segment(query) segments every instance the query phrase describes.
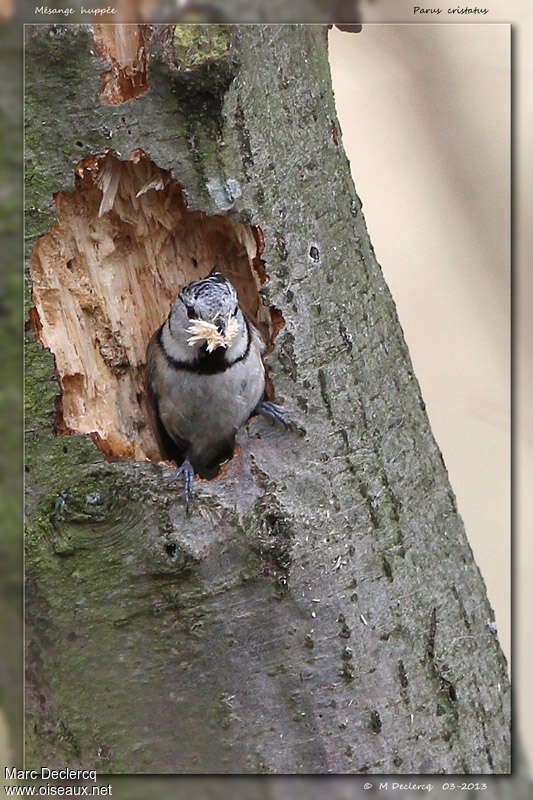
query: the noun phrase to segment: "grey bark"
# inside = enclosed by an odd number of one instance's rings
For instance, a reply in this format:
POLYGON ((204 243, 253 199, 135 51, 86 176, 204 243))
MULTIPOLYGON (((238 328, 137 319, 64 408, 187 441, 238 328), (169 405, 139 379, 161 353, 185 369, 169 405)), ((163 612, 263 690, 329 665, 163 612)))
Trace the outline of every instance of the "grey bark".
POLYGON ((138 146, 183 184, 191 207, 218 214, 228 197, 206 189, 235 179, 243 190, 232 211, 263 230, 268 281, 263 290, 265 301, 282 311, 285 324, 268 359, 277 400, 287 409, 297 428, 289 434, 255 417, 239 435, 240 450, 221 479, 198 485, 195 512, 187 518, 170 469, 145 463, 106 463, 90 439, 52 436, 56 388, 52 359, 29 335, 27 349, 27 458, 26 611, 27 679, 26 766, 41 764, 95 767, 106 773, 395 773, 490 774, 510 771, 509 682, 483 580, 472 556, 441 454, 433 437, 393 301, 377 264, 342 146, 332 93, 323 28, 299 25, 234 27, 232 80, 194 87, 154 57, 150 91, 118 107, 98 105, 99 74, 106 66, 92 52, 90 31, 83 27, 30 28, 26 48, 27 236, 29 248, 54 220, 53 193, 72 186, 75 161, 111 145, 124 154, 138 146))
POLYGON ((22 454, 20 444, 22 437, 21 385, 22 381, 22 338, 20 334, 23 322, 21 266, 22 260, 22 184, 21 180, 22 142, 20 126, 22 115, 22 54, 20 28, 4 22, 0 27, 0 69, 4 77, 0 94, 0 169, 2 173, 2 187, 0 193, 0 245, 3 256, 0 274, 0 346, 3 356, 3 374, 0 389, 0 438, 2 445, 0 460, 0 529, 2 533, 0 548, 0 687, 1 728, 7 725, 4 758, 18 764, 22 763, 22 675, 23 671, 22 624, 22 454))

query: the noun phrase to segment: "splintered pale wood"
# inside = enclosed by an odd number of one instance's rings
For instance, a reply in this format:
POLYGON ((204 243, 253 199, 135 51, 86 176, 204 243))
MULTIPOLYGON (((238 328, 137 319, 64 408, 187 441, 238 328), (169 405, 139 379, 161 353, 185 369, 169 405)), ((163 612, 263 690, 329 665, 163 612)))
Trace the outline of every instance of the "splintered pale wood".
POLYGON ((99 54, 110 62, 112 68, 101 75, 102 83, 100 94, 100 100, 103 104, 114 105, 122 103, 135 97, 148 89, 149 83, 149 45, 152 34, 150 26, 131 24, 127 25, 97 24, 94 28, 94 42, 99 54))
POLYGON ((268 313, 257 294, 260 279, 252 265, 260 257, 261 237, 249 227, 226 217, 187 211, 183 191, 168 171, 161 170, 141 151, 133 151, 129 161, 120 161, 112 152, 89 158, 77 164, 75 190, 71 193, 59 192, 55 197, 59 221, 36 242, 30 265, 34 304, 33 325, 43 345, 54 354, 62 395, 55 427, 62 433, 76 432, 91 434, 108 457, 161 460, 147 420, 144 402, 144 371, 147 342, 165 319, 180 288, 188 282, 205 277, 215 264, 233 283, 239 294, 241 304, 268 339, 268 313))

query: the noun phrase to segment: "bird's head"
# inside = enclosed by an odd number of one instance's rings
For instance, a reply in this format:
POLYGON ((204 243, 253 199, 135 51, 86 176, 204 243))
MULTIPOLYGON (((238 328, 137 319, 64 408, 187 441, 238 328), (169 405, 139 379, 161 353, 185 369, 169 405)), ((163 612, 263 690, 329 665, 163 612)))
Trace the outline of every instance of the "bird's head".
MULTIPOLYGON (((187 333, 187 343, 192 347, 198 344, 205 345, 209 353, 220 347, 229 348, 239 332, 242 317, 235 288, 215 267, 206 278, 190 283, 183 288, 178 296, 172 314, 178 316, 187 333)), ((174 328, 176 320, 171 320, 171 328, 174 328)))

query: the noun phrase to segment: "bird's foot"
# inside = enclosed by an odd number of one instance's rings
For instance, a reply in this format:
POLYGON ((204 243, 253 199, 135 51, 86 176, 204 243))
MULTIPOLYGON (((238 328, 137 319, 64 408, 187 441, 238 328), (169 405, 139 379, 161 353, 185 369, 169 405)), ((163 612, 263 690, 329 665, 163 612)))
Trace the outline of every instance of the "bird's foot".
POLYGON ((177 479, 182 476, 184 481, 184 494, 185 498, 186 512, 189 513, 190 502, 192 494, 192 489, 194 481, 194 469, 190 462, 186 459, 175 473, 174 479, 177 479))
POLYGON ((254 413, 262 415, 272 419, 273 423, 277 421, 281 422, 287 429, 289 425, 283 408, 269 401, 262 401, 255 407, 254 413))

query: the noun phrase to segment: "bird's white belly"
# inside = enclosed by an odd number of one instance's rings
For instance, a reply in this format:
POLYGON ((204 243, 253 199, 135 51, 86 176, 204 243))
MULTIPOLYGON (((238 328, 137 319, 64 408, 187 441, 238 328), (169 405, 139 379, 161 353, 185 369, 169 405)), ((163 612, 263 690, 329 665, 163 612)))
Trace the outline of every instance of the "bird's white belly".
POLYGON ((252 350, 247 359, 236 363, 224 372, 204 375, 188 372, 177 376, 170 389, 167 400, 160 409, 162 422, 170 433, 190 443, 192 452, 200 460, 208 460, 211 452, 215 453, 220 446, 231 439, 248 418, 263 396, 264 388, 264 368, 259 355, 252 350))

